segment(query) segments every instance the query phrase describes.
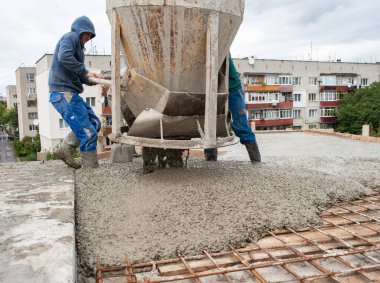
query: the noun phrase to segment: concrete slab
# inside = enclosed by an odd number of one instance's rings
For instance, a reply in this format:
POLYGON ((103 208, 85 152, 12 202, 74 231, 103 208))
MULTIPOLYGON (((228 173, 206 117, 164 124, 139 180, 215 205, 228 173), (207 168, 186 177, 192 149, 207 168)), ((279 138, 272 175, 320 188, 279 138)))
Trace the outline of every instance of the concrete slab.
MULTIPOLYGON (((295 169, 293 170, 316 170, 323 173, 340 176, 357 181, 367 187, 374 189, 380 188, 380 147, 380 143, 348 139, 343 137, 332 136, 317 134, 297 132, 293 133, 261 133, 257 134, 257 139, 261 154, 263 163, 271 163, 280 166, 286 165, 295 169)), ((226 152, 218 157, 219 160, 248 161, 249 157, 244 146, 239 143, 233 146, 223 149, 226 152)))
POLYGON ((76 274, 76 267, 74 221, 74 177, 73 170, 69 169, 60 162, 41 162, 0 164, 0 179, 2 180, 0 190, 0 282, 75 282, 76 274))

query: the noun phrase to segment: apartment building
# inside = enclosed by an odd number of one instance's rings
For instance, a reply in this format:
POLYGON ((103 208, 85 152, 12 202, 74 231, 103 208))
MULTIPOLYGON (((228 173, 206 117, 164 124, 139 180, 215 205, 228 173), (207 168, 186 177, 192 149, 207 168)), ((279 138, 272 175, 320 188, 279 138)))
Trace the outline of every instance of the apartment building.
POLYGON ((12 109, 17 108, 17 89, 16 85, 10 85, 6 86, 6 98, 7 108, 12 109))
POLYGON ((38 130, 38 126, 37 122, 38 118, 37 103, 36 78, 36 67, 19 67, 16 71, 16 86, 17 100, 18 112, 19 128, 19 132, 20 140, 27 136, 32 137, 36 137, 38 130))
MULTIPOLYGON (((53 151, 63 140, 70 131, 68 124, 62 118, 49 102, 49 89, 48 82, 51 63, 53 58, 53 54, 44 54, 36 63, 36 75, 38 95, 39 130, 41 142, 41 151, 53 151)), ((98 85, 94 86, 84 86, 84 92, 80 95, 93 109, 95 113, 102 121, 103 129, 99 136, 98 150, 102 150, 103 147, 110 143, 105 134, 112 132, 111 126, 112 124, 112 115, 110 106, 112 98, 107 96, 107 88, 98 85)), ((97 72, 105 71, 110 73, 111 67, 111 55, 87 55, 85 58, 85 64, 90 71, 97 72)))
POLYGON ((359 88, 365 87, 376 81, 380 81, 380 64, 357 63, 343 62, 300 61, 290 60, 273 60, 249 58, 234 59, 235 65, 242 77, 246 98, 246 106, 248 113, 248 118, 255 126, 257 130, 280 130, 288 128, 299 129, 326 128, 336 128, 336 116, 341 98, 347 93, 355 91, 359 88))

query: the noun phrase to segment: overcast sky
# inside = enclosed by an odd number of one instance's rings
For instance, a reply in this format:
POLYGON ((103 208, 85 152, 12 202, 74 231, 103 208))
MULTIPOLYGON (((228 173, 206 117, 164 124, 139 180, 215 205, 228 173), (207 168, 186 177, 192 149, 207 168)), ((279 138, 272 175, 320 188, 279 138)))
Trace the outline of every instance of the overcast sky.
MULTIPOLYGON (((380 0, 246 0, 246 9, 244 21, 232 47, 232 57, 239 57, 256 56, 256 58, 277 59, 288 59, 309 60, 312 55, 313 60, 334 60, 370 62, 380 61, 380 0), (311 41, 313 46, 311 53, 311 41)), ((76 17, 86 15, 94 22, 97 36, 92 42, 86 45, 87 50, 91 50, 91 45, 100 54, 110 54, 110 25, 105 13, 105 0, 35 0, 31 1, 21 0, 15 0, 9 1, 1 0, 2 6, 0 13, 0 93, 5 94, 5 86, 9 84, 15 84, 15 70, 20 66, 33 66, 38 59, 46 52, 53 52, 56 43, 63 34, 69 31, 71 24, 76 17)))

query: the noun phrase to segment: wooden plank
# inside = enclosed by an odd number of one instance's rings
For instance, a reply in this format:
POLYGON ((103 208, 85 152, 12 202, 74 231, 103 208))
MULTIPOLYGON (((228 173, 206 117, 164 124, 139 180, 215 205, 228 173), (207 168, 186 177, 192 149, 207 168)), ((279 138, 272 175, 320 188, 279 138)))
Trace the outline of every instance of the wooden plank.
POLYGON ((111 19, 111 39, 112 59, 111 57, 112 65, 112 134, 114 138, 121 135, 120 129, 122 120, 121 109, 121 97, 120 74, 120 49, 121 45, 120 38, 120 24, 117 13, 115 9, 113 9, 111 19))
POLYGON ((217 105, 218 79, 218 44, 219 22, 219 13, 215 11, 211 11, 209 17, 208 25, 207 29, 206 64, 206 83, 205 124, 204 128, 205 130, 205 148, 216 148, 216 127, 217 105))

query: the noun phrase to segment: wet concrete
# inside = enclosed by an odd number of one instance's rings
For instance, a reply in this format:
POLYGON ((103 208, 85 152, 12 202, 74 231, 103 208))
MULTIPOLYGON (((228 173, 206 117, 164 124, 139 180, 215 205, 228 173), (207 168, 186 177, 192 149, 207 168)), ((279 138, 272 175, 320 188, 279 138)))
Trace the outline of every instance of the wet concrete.
MULTIPOLYGON (((122 261, 126 252, 132 261, 148 261, 175 257, 179 253, 186 255, 200 254, 204 249, 213 252, 228 249, 229 243, 238 248, 247 245, 247 238, 259 239, 264 231, 289 226, 295 228, 318 223, 318 213, 333 202, 353 199, 364 194, 371 193, 371 189, 380 186, 379 174, 380 170, 380 145, 374 146, 370 143, 352 141, 339 138, 305 134, 258 135, 264 163, 253 166, 248 162, 231 160, 209 163, 195 159, 191 160, 187 169, 174 169, 159 171, 146 175, 141 172, 142 164, 141 160, 119 165, 104 163, 96 171, 76 170, 76 198, 77 244, 80 266, 87 275, 92 273, 96 256, 100 256, 105 264, 116 264, 122 261)), ((223 158, 232 159, 244 159, 246 154, 241 146, 229 149, 223 158)))
POLYGON ((0 196, 0 282, 75 282, 76 274, 76 267, 74 223, 74 177, 73 170, 68 169, 60 162, 30 162, 26 163, 0 163, 0 196))

